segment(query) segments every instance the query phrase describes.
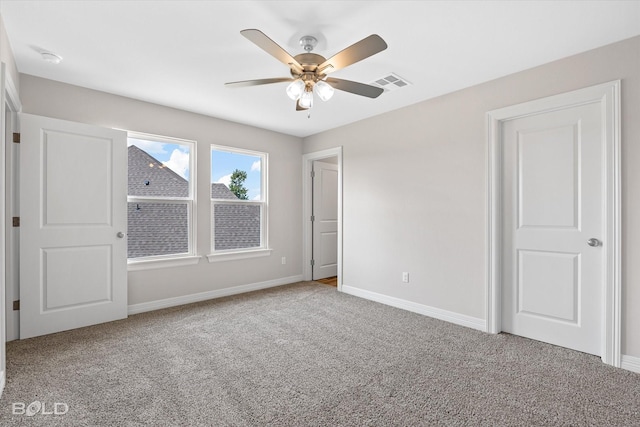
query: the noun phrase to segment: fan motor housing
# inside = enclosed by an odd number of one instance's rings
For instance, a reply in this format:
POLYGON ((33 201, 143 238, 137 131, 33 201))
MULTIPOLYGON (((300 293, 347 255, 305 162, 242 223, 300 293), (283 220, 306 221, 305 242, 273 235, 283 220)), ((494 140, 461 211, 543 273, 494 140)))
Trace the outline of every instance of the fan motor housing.
MULTIPOLYGON (((311 53, 303 53, 295 56, 294 58, 303 68, 305 72, 315 72, 319 64, 325 63, 326 59, 322 56, 317 54, 311 53)), ((293 76, 295 74, 292 72, 293 76)))

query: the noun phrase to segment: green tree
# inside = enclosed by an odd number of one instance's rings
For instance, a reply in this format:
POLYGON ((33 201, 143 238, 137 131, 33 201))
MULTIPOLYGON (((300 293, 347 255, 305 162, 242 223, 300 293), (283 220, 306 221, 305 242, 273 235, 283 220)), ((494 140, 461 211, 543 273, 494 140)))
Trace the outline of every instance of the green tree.
POLYGON ((230 183, 229 187, 230 191, 234 193, 238 199, 247 200, 248 198, 247 194, 248 190, 243 186, 244 182, 247 178, 247 172, 236 169, 232 174, 230 179, 230 183))

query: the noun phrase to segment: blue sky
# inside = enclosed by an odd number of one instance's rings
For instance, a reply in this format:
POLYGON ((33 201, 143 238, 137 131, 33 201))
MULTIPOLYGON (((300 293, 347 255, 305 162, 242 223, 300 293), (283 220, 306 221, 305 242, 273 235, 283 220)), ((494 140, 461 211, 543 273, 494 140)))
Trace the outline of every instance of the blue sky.
MULTIPOLYGON (((215 150, 211 156, 211 183, 223 183, 228 186, 232 172, 237 169, 247 172, 247 179, 244 185, 248 190, 248 200, 260 200, 260 192, 261 164, 259 156, 248 155, 215 150)), ((128 138, 128 145, 135 145, 164 164, 185 179, 189 179, 189 145, 176 144, 142 139, 128 138)))
POLYGON ((247 179, 244 184, 248 191, 248 200, 260 200, 261 159, 257 156, 248 155, 215 150, 212 150, 211 163, 211 171, 212 183, 223 183, 228 186, 231 175, 236 168, 247 172, 247 179))

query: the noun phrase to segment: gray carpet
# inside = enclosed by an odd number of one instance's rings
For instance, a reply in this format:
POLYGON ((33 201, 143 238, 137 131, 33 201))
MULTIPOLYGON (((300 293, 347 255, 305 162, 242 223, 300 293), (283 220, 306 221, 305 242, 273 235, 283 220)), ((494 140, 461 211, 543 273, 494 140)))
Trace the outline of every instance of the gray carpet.
POLYGON ((640 426, 640 375, 604 365, 597 357, 505 334, 494 336, 339 293, 331 286, 308 282, 133 316, 125 320, 8 344, 8 381, 0 406, 0 425, 57 426, 266 426, 488 426, 507 425, 538 426, 640 426), (52 412, 54 402, 67 403, 69 410, 65 415, 12 415, 12 402, 45 402, 45 412, 52 412))

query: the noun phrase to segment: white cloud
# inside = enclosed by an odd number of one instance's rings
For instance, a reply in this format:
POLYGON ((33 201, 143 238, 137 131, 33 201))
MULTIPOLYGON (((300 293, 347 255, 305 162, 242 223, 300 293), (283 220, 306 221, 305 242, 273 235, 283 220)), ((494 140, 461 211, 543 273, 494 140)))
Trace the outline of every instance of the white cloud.
POLYGON ((220 183, 225 185, 228 187, 229 187, 231 180, 231 174, 230 174, 220 177, 216 182, 216 183, 220 183))
POLYGON ((168 161, 163 163, 163 164, 171 169, 179 175, 186 179, 188 175, 189 171, 189 155, 188 153, 178 149, 174 149, 168 161))
POLYGON ((261 162, 262 161, 258 160, 254 162, 251 167, 251 171, 260 171, 261 169, 261 162))
POLYGON ((251 199, 254 201, 259 201, 261 200, 261 196, 262 195, 258 194, 251 199))
POLYGON ((167 154, 167 152, 164 147, 165 144, 161 142, 148 140, 144 140, 129 138, 128 141, 128 146, 134 145, 146 152, 152 155, 167 154))

